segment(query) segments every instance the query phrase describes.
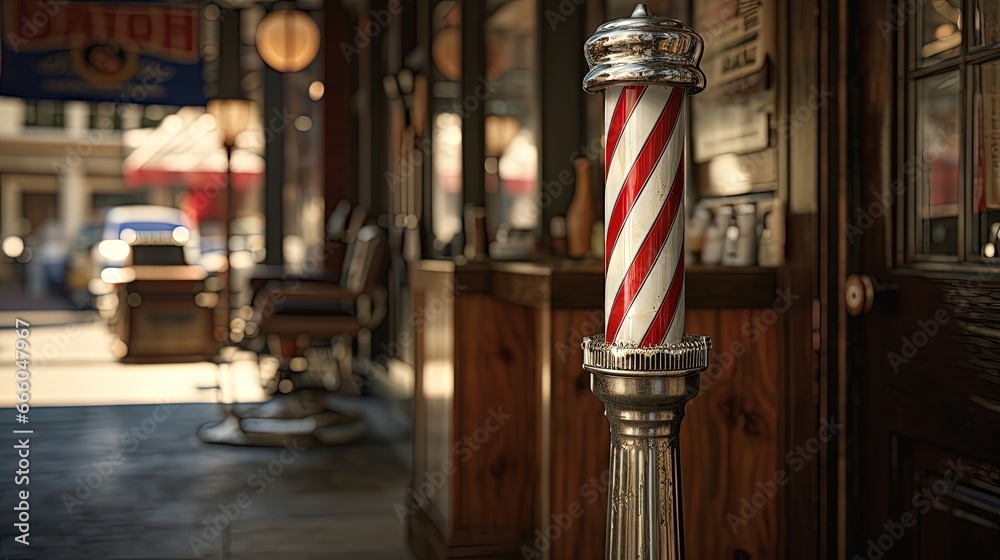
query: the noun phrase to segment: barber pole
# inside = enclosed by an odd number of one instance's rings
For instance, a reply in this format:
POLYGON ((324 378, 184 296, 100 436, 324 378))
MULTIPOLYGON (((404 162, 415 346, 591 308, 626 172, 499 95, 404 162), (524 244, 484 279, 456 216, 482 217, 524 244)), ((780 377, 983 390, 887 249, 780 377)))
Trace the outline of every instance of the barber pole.
POLYGON ((611 431, 611 446, 606 557, 610 560, 683 560, 684 549, 680 483, 679 433, 686 403, 700 391, 700 373, 708 366, 710 338, 684 333, 684 114, 686 96, 702 91, 706 81, 698 66, 704 45, 700 37, 680 21, 648 15, 645 5, 639 3, 631 17, 606 23, 588 40, 584 51, 591 69, 583 83, 586 92, 605 92, 606 176, 605 334, 584 339, 584 367, 591 375, 591 390, 604 404, 611 431))
POLYGON ((681 87, 643 86, 613 86, 605 91, 606 129, 606 185, 605 208, 606 240, 605 273, 605 331, 607 340, 632 345, 649 346, 680 343, 683 334, 684 288, 683 208, 685 135, 682 119, 687 91, 681 87))

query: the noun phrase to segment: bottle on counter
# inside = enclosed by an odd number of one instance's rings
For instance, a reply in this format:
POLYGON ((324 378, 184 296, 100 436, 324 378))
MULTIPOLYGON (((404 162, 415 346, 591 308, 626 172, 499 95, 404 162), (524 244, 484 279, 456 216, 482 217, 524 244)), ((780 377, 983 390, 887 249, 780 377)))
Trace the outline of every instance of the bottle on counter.
POLYGON ((573 258, 583 258, 590 252, 592 231, 595 216, 593 198, 591 186, 591 161, 586 158, 577 158, 574 162, 576 177, 576 187, 573 199, 567 212, 566 221, 568 255, 573 258))
POLYGON ((724 238, 727 227, 728 228, 733 209, 731 206, 722 206, 715 210, 713 220, 706 230, 701 252, 701 262, 706 265, 718 265, 722 262, 724 238))
POLYGON ((751 266, 756 263, 757 255, 756 207, 753 203, 735 205, 729 224, 726 230, 722 260, 722 264, 726 266, 751 266))
POLYGON ((563 257, 567 256, 567 242, 566 237, 567 233, 566 218, 563 216, 553 216, 550 221, 549 233, 550 239, 550 246, 552 254, 556 256, 563 257))

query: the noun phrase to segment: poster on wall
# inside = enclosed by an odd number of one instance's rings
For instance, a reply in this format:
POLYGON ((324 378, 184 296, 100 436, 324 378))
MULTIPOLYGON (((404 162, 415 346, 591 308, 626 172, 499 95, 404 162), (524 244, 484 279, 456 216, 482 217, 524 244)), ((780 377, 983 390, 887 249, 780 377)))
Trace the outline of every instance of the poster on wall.
POLYGON ((200 35, 200 10, 197 2, 161 2, 132 0, 112 2, 52 0, 4 0, 3 5, 3 36, 0 42, 0 95, 28 98, 176 105, 205 105, 203 66, 199 55, 200 35))
POLYGON ((776 0, 708 0, 698 3, 695 10, 694 27, 704 38, 705 48, 701 66, 706 75, 708 90, 692 99, 693 135, 693 157, 696 162, 703 163, 723 154, 745 154, 767 149, 770 141, 770 119, 775 115, 776 101, 773 73, 776 42, 776 0))

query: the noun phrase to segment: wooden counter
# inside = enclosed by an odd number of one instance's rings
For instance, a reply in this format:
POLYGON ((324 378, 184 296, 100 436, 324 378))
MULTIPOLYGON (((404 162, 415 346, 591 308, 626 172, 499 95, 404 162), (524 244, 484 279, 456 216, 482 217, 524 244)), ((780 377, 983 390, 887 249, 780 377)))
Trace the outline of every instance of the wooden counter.
POLYGON ((537 419, 534 404, 537 364, 531 350, 535 345, 537 314, 526 308, 505 314, 501 303, 489 295, 489 268, 481 265, 458 267, 446 262, 427 262, 410 270, 414 312, 415 371, 413 484, 406 505, 410 513, 408 527, 410 546, 417 558, 442 558, 464 556, 487 558, 515 557, 522 539, 533 527, 537 497, 537 419))
MULTIPOLYGON (((124 281, 116 286, 117 308, 111 322, 113 331, 120 339, 114 350, 122 362, 144 363, 211 361, 218 351, 227 332, 228 310, 224 303, 227 292, 213 292, 206 288, 207 273, 200 266, 136 266, 119 269, 124 281)), ((218 282, 225 286, 224 279, 218 282)))
MULTIPOLYGON (((582 369, 581 339, 603 331, 603 269, 598 261, 472 264, 461 266, 441 261, 425 261, 411 268, 416 356, 414 467, 408 534, 416 558, 505 558, 600 559, 604 553, 609 431, 602 404, 591 394, 588 375, 582 369), (509 417, 492 433, 491 411, 501 411, 509 417)), ((683 486, 688 553, 691 558, 732 558, 742 550, 755 559, 776 557, 775 529, 781 504, 776 499, 732 532, 726 514, 740 515, 741 498, 751 498, 757 484, 779 469, 778 383, 778 344, 783 328, 780 313, 766 328, 759 320, 774 298, 775 273, 758 269, 698 271, 688 276, 687 331, 714 337, 720 366, 705 372, 703 393, 689 405, 682 435, 683 486), (732 305, 742 296, 747 307, 722 307, 716 300, 732 305)))

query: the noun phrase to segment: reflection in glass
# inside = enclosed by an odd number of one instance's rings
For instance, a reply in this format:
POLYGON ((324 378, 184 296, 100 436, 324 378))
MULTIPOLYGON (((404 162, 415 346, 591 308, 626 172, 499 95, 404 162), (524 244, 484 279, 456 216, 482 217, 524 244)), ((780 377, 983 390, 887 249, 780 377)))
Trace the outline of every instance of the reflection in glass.
POLYGON ((458 82, 461 78, 461 4, 453 1, 442 1, 435 4, 432 17, 433 31, 431 50, 433 65, 431 95, 432 126, 431 131, 432 150, 431 157, 431 227, 434 239, 433 248, 438 255, 452 256, 460 251, 450 246, 461 232, 463 196, 462 191, 462 143, 461 122, 464 115, 461 100, 461 88, 458 82))
POLYGON ((972 114, 973 137, 972 154, 972 171, 976 206, 973 215, 974 251, 986 258, 997 257, 996 245, 1000 240, 997 235, 1000 224, 1000 62, 995 61, 971 67, 970 87, 973 93, 972 114))
POLYGON ((973 15, 973 24, 972 37, 974 46, 985 46, 994 45, 1000 43, 1000 3, 996 0, 976 0, 973 15))
POLYGON ((431 46, 433 62, 436 70, 448 80, 456 81, 461 78, 461 11, 458 2, 444 1, 436 5, 434 11, 434 21, 435 31, 431 46))
MULTIPOLYGON (((928 0, 920 5, 918 14, 916 56, 920 67, 949 58, 959 54, 962 38, 962 12, 960 8, 961 0, 928 0)), ((991 2, 996 0, 987 0, 991 2)))
POLYGON ((432 158, 433 207, 432 214, 434 218, 433 231, 438 247, 449 244, 461 230, 462 188, 462 149, 461 116, 455 113, 442 113, 435 116, 432 138, 433 151, 432 158))
POLYGON ((487 76, 490 81, 486 103, 484 172, 486 189, 487 225, 490 237, 496 240, 491 249, 492 256, 523 256, 534 244, 540 220, 538 177, 537 129, 534 93, 537 88, 537 75, 535 46, 536 0, 492 0, 487 3, 487 18, 484 25, 487 76))
POLYGON ((915 248, 915 253, 956 255, 958 248, 958 217, 960 150, 959 134, 960 130, 959 79, 957 70, 915 81, 916 93, 915 117, 916 121, 916 159, 914 201, 917 214, 915 248))
POLYGON ((504 192, 501 198, 501 214, 504 218, 504 223, 514 230, 531 230, 536 227, 539 217, 537 199, 537 178, 538 156, 533 135, 526 131, 522 131, 510 142, 499 161, 498 168, 500 183, 504 192))

